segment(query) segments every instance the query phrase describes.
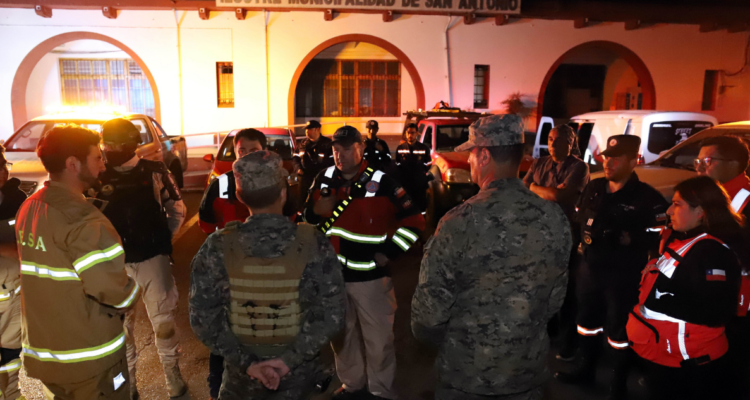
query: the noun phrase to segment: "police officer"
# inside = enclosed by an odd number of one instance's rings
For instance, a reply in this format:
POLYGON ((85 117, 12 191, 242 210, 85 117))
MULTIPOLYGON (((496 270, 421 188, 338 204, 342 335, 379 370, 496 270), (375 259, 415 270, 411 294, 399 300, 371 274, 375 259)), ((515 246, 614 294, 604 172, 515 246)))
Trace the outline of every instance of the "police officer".
POLYGON ((321 134, 321 124, 317 121, 311 119, 305 127, 305 133, 307 137, 301 144, 301 150, 293 159, 294 169, 301 178, 302 192, 305 193, 310 187, 316 175, 322 170, 333 165, 332 143, 330 138, 326 137, 321 134))
POLYGON ((423 212, 426 208, 426 193, 428 180, 426 175, 432 164, 430 147, 418 141, 417 125, 412 123, 407 126, 404 134, 405 140, 397 147, 396 162, 403 187, 423 212))
MULTIPOLYGON (((107 169, 101 176, 101 188, 94 196, 102 202, 102 212, 112 223, 122 239, 127 272, 144 290, 142 295, 155 335, 155 344, 164 369, 169 397, 183 396, 187 389, 179 370, 179 345, 174 318, 178 300, 178 293, 171 271, 172 236, 179 230, 184 220, 186 209, 174 178, 163 162, 142 159, 134 153, 141 140, 140 131, 129 121, 120 118, 108 121, 102 125, 103 148, 107 159, 107 169)), ((136 371, 137 353, 134 339, 135 317, 136 310, 132 309, 125 315, 125 330, 127 334, 127 350, 132 398, 138 398, 136 383, 136 371)))
POLYGON ((82 194, 98 181, 98 175, 106 169, 99 146, 101 139, 99 133, 74 125, 56 126, 44 134, 37 145, 37 154, 49 175, 50 181, 23 203, 18 213, 15 226, 21 262, 22 316, 24 327, 22 331, 23 365, 28 376, 41 380, 47 399, 128 399, 130 395, 122 314, 138 300, 139 286, 125 271, 125 255, 117 232, 110 221, 95 207, 86 201, 82 194))
POLYGON ((366 128, 368 135, 364 142, 365 147, 363 156, 365 160, 367 160, 369 166, 374 169, 382 170, 386 172, 391 172, 387 170, 390 166, 392 158, 387 143, 383 140, 378 138, 377 134, 379 130, 379 126, 378 122, 374 120, 371 120, 366 123, 366 128))
POLYGON ((417 338, 439 346, 438 366, 439 383, 435 393, 436 400, 461 399, 536 400, 542 398, 542 387, 549 376, 545 364, 549 349, 546 322, 562 306, 567 282, 567 259, 572 242, 568 221, 560 207, 540 198, 527 189, 516 176, 523 153, 523 125, 520 116, 509 114, 481 118, 470 125, 471 139, 455 151, 470 151, 471 179, 482 187, 478 194, 452 210, 442 219, 433 238, 427 244, 420 272, 420 280, 412 301, 412 331, 417 338))
POLYGON ((576 207, 577 211, 574 218, 581 228, 582 258, 577 275, 578 314, 577 319, 581 365, 571 372, 557 372, 556 377, 564 382, 573 383, 593 383, 600 335, 605 334, 609 345, 615 351, 615 375, 610 387, 610 398, 620 398, 625 395, 628 365, 631 354, 625 329, 629 312, 636 303, 641 273, 649 258, 649 253, 655 253, 658 249, 659 240, 658 227, 663 227, 666 221, 667 202, 657 190, 639 180, 635 170, 641 140, 638 136, 618 135, 609 138, 604 153, 604 177, 593 180, 586 186, 576 207))
POLYGON ((18 375, 21 364, 20 356, 21 348, 21 323, 20 268, 17 245, 15 235, 16 213, 26 199, 26 194, 19 189, 20 181, 15 178, 9 178, 9 170, 13 164, 7 162, 4 152, 4 147, 0 145, 0 390, 4 399, 17 399, 20 395, 18 384, 18 375))
POLYGON ((340 266, 333 248, 325 236, 310 225, 296 225, 281 214, 286 195, 286 176, 281 157, 269 151, 258 151, 237 160, 233 166, 238 198, 249 207, 251 216, 244 222, 231 222, 223 229, 210 235, 193 260, 189 305, 191 326, 196 335, 205 345, 225 358, 224 380, 220 393, 220 399, 287 399, 292 400, 308 398, 321 374, 319 351, 344 326, 344 284, 340 266))

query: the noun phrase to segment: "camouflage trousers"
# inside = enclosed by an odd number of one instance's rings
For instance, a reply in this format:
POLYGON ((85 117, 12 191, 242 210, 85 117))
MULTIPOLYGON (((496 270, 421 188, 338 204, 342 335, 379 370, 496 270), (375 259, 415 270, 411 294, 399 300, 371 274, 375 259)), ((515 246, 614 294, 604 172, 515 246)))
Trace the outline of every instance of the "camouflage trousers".
POLYGON ((282 378, 278 390, 274 391, 265 388, 259 381, 251 379, 242 368, 225 363, 222 385, 219 394, 219 400, 301 400, 310 398, 314 394, 316 383, 324 378, 323 369, 318 359, 300 365, 282 378))
POLYGON ((481 395, 464 392, 457 389, 441 386, 437 386, 434 399, 437 400, 541 400, 543 397, 543 388, 538 388, 522 393, 507 395, 481 395))

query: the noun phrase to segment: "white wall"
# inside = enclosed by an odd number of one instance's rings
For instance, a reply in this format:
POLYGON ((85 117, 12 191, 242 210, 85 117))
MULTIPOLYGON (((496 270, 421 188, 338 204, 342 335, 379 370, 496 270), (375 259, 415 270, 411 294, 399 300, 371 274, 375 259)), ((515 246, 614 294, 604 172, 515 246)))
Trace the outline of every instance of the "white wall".
MULTIPOLYGON (((108 20, 98 11, 54 10, 52 19, 39 18, 31 9, 0 9, 0 38, 15 38, 3 41, 3 56, 0 60, 0 138, 6 138, 12 131, 10 87, 17 69, 23 58, 39 43, 53 36, 72 31, 89 31, 109 36, 127 45, 144 60, 156 80, 161 102, 161 119, 166 131, 192 133, 232 129, 245 126, 284 125, 288 123, 288 98, 291 81, 297 66, 310 51, 324 41, 345 34, 373 35, 390 42, 406 54, 416 67, 423 83, 428 108, 440 100, 449 100, 444 34, 448 16, 400 16, 387 24, 379 14, 340 14, 331 22, 324 22, 322 12, 279 12, 270 14, 268 26, 269 75, 266 75, 266 39, 263 13, 249 12, 245 21, 238 21, 230 12, 212 13, 209 21, 200 20, 196 11, 174 13, 170 11, 121 11, 117 20, 108 20), (234 61, 235 109, 216 108, 215 63, 219 61, 234 61), (177 22, 181 25, 181 65, 178 57, 177 22), (182 68, 182 97, 180 81, 180 64, 182 68)), ((473 107, 473 76, 475 64, 490 64, 490 110, 502 110, 501 102, 511 93, 520 91, 530 102, 535 102, 543 80, 552 64, 571 47, 593 40, 609 40, 623 45, 640 56, 650 71, 655 82, 657 108, 662 109, 700 111, 704 71, 708 69, 735 70, 741 67, 747 33, 730 34, 725 31, 700 33, 697 26, 659 25, 633 31, 625 31, 622 23, 604 23, 584 29, 574 29, 572 21, 521 20, 504 26, 495 26, 493 19, 482 19, 470 27, 455 19, 450 32, 454 100, 453 105, 468 108, 473 107)), ((719 98, 717 110, 711 113, 722 121, 748 119, 750 111, 750 74, 727 80, 724 84, 731 87, 719 98)))

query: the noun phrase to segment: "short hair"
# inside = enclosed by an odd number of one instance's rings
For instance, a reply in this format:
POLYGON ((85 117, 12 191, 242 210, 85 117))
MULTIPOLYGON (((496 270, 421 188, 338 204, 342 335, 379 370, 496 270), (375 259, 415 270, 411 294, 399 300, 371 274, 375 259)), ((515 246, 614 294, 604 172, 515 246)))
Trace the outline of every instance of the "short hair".
POLYGON ((562 125, 555 126, 550 132, 550 134, 552 130, 557 131, 558 135, 567 137, 569 142, 574 143, 576 138, 576 134, 572 127, 566 124, 560 124, 562 125))
POLYGON ((268 207, 279 199, 282 190, 286 190, 288 184, 284 183, 280 183, 279 185, 271 186, 256 190, 248 191, 238 191, 237 194, 241 201, 251 209, 268 207))
POLYGON ((75 157, 85 165, 90 152, 90 146, 98 147, 101 141, 100 135, 95 131, 80 126, 75 124, 66 124, 68 125, 58 126, 53 128, 44 133, 37 145, 36 152, 46 170, 50 173, 57 173, 64 170, 66 161, 71 156, 75 157))
POLYGON ((256 129, 250 128, 239 130, 235 136, 233 140, 233 145, 236 146, 241 139, 244 139, 252 141, 258 141, 260 144, 263 150, 267 150, 267 138, 263 133, 256 129))
POLYGON ((705 139, 701 143, 701 147, 716 146, 721 156, 733 161, 738 161, 741 171, 745 171, 748 167, 750 156, 747 144, 740 138, 736 136, 717 136, 705 139))
POLYGON ((411 123, 407 125, 405 131, 406 131, 413 128, 413 129, 418 130, 418 127, 416 123, 411 123))
POLYGON ((524 144, 514 144, 516 145, 500 146, 493 146, 485 147, 489 152, 493 161, 497 163, 507 163, 519 165, 523 156, 524 148, 524 144))

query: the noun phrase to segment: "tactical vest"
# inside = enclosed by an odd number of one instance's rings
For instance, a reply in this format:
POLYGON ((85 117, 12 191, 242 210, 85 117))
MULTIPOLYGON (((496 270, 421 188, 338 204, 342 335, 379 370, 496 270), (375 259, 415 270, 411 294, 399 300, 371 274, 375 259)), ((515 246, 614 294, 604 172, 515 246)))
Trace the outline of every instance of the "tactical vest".
POLYGON ((168 224, 166 214, 161 204, 155 197, 153 175, 155 171, 152 162, 140 160, 135 167, 128 171, 122 172, 108 167, 101 177, 102 187, 96 197, 107 202, 102 211, 111 222, 122 239, 122 244, 125 251, 125 262, 130 263, 142 262, 158 255, 167 255, 172 253, 171 234, 168 224))
POLYGON ((230 309, 230 324, 233 332, 243 344, 251 348, 254 353, 262 357, 278 357, 296 337, 299 331, 301 312, 299 301, 299 284, 315 242, 314 226, 302 224, 297 227, 296 238, 287 248, 286 253, 280 257, 272 258, 249 257, 244 254, 237 229, 241 222, 236 221, 228 223, 223 233, 225 265, 229 277, 231 302, 230 309))

